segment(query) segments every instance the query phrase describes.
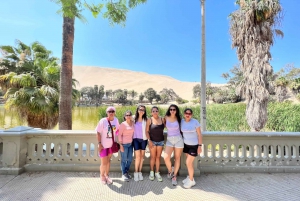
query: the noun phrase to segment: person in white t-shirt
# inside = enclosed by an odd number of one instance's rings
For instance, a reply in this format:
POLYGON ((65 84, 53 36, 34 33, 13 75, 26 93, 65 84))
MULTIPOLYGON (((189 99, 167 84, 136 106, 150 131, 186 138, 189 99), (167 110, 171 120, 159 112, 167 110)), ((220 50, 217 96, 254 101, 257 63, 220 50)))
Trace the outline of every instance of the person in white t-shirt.
POLYGON ((119 122, 117 118, 115 116, 116 109, 111 106, 106 109, 106 111, 107 117, 101 119, 98 124, 95 130, 97 131, 98 147, 98 149, 99 155, 101 159, 100 172, 101 182, 104 184, 112 184, 113 182, 111 178, 109 177, 110 165, 110 160, 113 153, 112 148, 111 148, 113 143, 112 139, 112 135, 114 135, 114 139, 116 142, 116 136, 118 132, 119 128, 119 122), (109 123, 108 121, 110 121, 110 125, 109 123))
POLYGON ((193 164, 195 157, 197 157, 202 151, 202 135, 200 129, 200 125, 198 121, 196 119, 192 118, 193 113, 192 109, 188 108, 184 110, 184 119, 182 119, 181 124, 181 130, 183 134, 184 147, 183 152, 185 153, 186 157, 186 165, 188 170, 188 174, 187 178, 182 181, 184 185, 182 185, 186 188, 190 188, 196 184, 196 183, 193 176, 194 175, 194 171, 193 164))

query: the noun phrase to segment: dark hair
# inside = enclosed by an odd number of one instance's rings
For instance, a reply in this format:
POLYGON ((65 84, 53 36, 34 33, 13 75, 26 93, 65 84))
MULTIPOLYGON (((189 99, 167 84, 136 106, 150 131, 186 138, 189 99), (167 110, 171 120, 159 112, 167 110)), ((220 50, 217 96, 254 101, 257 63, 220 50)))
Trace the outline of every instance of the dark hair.
POLYGON ((144 112, 143 116, 142 117, 143 120, 147 121, 146 107, 143 105, 139 105, 136 110, 135 117, 135 124, 138 120, 139 116, 138 109, 139 111, 140 107, 143 107, 145 111, 144 112))
POLYGON ((181 120, 180 111, 177 105, 173 104, 171 104, 168 109, 166 113, 166 116, 169 116, 167 117, 171 116, 170 109, 171 107, 175 107, 176 110, 176 114, 175 115, 180 126, 181 124, 181 120))
POLYGON ((130 113, 131 116, 132 114, 133 113, 129 110, 127 110, 124 114, 123 118, 126 122, 126 114, 129 113, 130 113))
POLYGON ((193 113, 192 109, 188 108, 187 107, 184 111, 185 114, 187 112, 185 111, 190 111, 192 115, 193 113))
POLYGON ((159 112, 159 108, 157 106, 153 106, 151 109, 151 113, 153 109, 157 109, 159 112))

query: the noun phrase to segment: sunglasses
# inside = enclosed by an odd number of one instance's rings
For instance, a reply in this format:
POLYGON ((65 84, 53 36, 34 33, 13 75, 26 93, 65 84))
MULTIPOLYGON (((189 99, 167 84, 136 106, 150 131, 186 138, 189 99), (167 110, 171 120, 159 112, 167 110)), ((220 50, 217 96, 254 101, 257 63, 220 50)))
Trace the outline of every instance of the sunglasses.
POLYGON ((131 114, 129 115, 125 115, 126 117, 133 116, 131 114))
POLYGON ((108 113, 115 113, 115 111, 108 111, 108 113))
POLYGON ((185 115, 192 115, 192 113, 185 113, 185 115))
POLYGON ((140 109, 139 110, 139 111, 144 112, 146 110, 140 109))
POLYGON ((176 109, 169 109, 169 111, 176 111, 176 109))
POLYGON ((151 111, 154 113, 159 112, 157 111, 151 111))

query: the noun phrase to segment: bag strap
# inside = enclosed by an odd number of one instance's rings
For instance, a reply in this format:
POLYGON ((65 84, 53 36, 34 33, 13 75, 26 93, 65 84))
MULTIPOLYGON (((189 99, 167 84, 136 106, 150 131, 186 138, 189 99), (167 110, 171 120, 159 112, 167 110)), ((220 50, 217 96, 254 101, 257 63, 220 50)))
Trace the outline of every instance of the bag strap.
POLYGON ((110 126, 112 134, 112 140, 114 143, 114 134, 112 126, 108 117, 107 118, 108 122, 110 126))

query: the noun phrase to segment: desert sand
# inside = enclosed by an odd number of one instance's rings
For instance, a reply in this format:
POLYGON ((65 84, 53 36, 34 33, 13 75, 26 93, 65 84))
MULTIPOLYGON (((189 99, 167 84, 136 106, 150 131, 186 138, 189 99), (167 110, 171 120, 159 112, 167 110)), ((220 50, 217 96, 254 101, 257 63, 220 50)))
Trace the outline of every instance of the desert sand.
MULTIPOLYGON (((81 89, 82 87, 98 85, 104 85, 104 89, 107 90, 111 89, 113 90, 120 89, 135 90, 139 94, 144 91, 150 87, 159 92, 164 88, 173 89, 176 94, 183 98, 187 100, 193 100, 193 88, 198 82, 186 82, 180 81, 168 76, 160 75, 149 74, 144 72, 138 72, 129 70, 121 69, 117 69, 104 67, 84 66, 73 66, 73 77, 81 84, 76 88, 81 89)), ((223 84, 211 84, 214 86, 223 86, 223 84)))

